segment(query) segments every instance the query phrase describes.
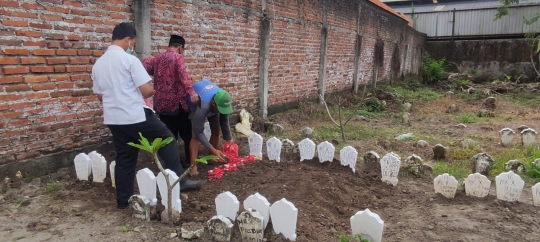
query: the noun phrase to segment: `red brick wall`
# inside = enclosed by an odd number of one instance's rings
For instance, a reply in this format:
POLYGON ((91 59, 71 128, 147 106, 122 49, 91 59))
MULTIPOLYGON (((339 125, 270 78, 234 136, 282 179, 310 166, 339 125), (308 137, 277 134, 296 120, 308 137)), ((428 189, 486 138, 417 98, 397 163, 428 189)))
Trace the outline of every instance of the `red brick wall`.
MULTIPOLYGON (((34 4, 27 1, 0 0, 0 164, 40 157, 110 140, 108 129, 103 124, 101 105, 91 91, 92 83, 90 77, 92 65, 110 43, 112 28, 119 22, 132 21, 134 17, 131 8, 132 2, 124 0, 106 0, 78 1, 44 0, 34 4)), ((260 22, 263 17, 261 1, 245 0, 216 0, 208 1, 154 0, 151 5, 152 51, 156 54, 165 51, 171 33, 183 35, 187 42, 185 55, 190 73, 194 80, 209 78, 232 92, 236 109, 244 108, 255 111, 258 107, 260 22)), ((372 79, 373 50, 377 37, 385 41, 385 57, 381 79, 389 78, 394 44, 398 43, 402 61, 401 73, 415 75, 419 67, 424 37, 410 28, 404 20, 366 1, 350 0, 326 0, 328 35, 326 92, 352 87, 357 27, 362 35, 362 44, 359 73, 360 84, 366 83, 372 79), (358 17, 358 5, 362 4, 362 11, 358 17)), ((267 0, 265 13, 271 21, 268 107, 294 102, 316 96, 320 58, 321 31, 323 24, 323 0, 267 0)))

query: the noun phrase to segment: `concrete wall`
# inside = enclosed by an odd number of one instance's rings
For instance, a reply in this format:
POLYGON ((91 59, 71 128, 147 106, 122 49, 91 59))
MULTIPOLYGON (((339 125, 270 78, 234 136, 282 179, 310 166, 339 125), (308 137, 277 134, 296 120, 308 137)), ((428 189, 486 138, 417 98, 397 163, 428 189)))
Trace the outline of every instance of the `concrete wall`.
POLYGON ((384 79, 394 76, 418 74, 425 35, 414 31, 403 18, 390 13, 368 1, 360 0, 267 0, 138 0, 134 2, 123 0, 90 0, 73 1, 51 0, 41 1, 0 1, 0 164, 4 164, 55 155, 110 141, 110 133, 103 124, 101 105, 91 91, 92 82, 89 75, 93 64, 109 44, 113 27, 120 22, 135 20, 139 33, 136 49, 139 56, 164 52, 171 34, 182 34, 187 41, 185 54, 189 71, 195 81, 208 77, 232 93, 236 112, 243 108, 256 112, 290 104, 303 99, 316 97, 319 85, 324 84, 326 92, 352 88, 356 76, 360 85, 372 81, 374 61, 373 56, 376 39, 384 43, 384 60, 380 65, 379 78, 384 79), (269 44, 266 50, 260 44, 262 40, 269 44), (269 22, 268 29, 261 24, 263 20, 269 22), (268 68, 261 68, 261 63, 266 63, 268 68), (393 53, 399 48, 399 57, 393 53), (356 43, 359 34, 361 43, 356 43), (324 39, 328 45, 321 45, 324 39), (393 58, 400 61, 389 61, 393 58))

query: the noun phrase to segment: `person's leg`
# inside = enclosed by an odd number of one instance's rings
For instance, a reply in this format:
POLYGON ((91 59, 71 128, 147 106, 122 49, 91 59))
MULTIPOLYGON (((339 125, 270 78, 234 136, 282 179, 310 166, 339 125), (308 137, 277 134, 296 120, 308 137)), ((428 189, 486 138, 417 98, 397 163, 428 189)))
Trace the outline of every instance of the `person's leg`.
POLYGON ((219 113, 216 114, 210 117, 208 117, 208 121, 210 126, 211 131, 210 144, 216 149, 220 150, 218 146, 219 144, 219 137, 221 132, 219 120, 219 113))
POLYGON ((179 135, 182 140, 183 140, 184 144, 184 150, 186 159, 182 160, 182 165, 186 170, 190 165, 191 158, 190 151, 190 144, 192 137, 192 126, 191 121, 189 118, 189 112, 186 112, 180 107, 178 118, 177 122, 179 135))
POLYGON ((178 115, 159 115, 159 118, 166 126, 171 132, 172 133, 174 138, 177 139, 178 139, 179 127, 178 121, 179 117, 178 115))
MULTIPOLYGON (((191 176, 196 176, 199 174, 198 171, 195 160, 197 158, 198 154, 198 150, 200 145, 200 142, 197 138, 196 140, 196 135, 194 134, 194 130, 192 129, 191 133, 192 138, 191 138, 189 147, 190 151, 190 165, 195 165, 193 169, 191 170, 190 175, 191 176)), ((190 121, 191 122, 193 122, 192 118, 190 121)), ((193 123, 192 123, 192 127, 194 127, 193 123)))

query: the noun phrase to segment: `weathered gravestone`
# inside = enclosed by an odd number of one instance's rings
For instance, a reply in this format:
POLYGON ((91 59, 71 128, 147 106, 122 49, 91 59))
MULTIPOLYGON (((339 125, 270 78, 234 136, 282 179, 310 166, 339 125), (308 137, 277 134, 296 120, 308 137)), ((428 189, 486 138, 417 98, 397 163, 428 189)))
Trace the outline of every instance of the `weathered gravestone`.
POLYGON ((294 241, 296 238, 296 229, 298 213, 298 209, 290 202, 284 198, 279 201, 275 202, 270 208, 270 215, 272 222, 273 228, 276 234, 282 233, 284 237, 290 240, 294 241))
POLYGON ((438 144, 433 147, 434 159, 437 160, 444 159, 446 154, 446 149, 442 144, 438 144))
POLYGON ((398 176, 401 163, 401 161, 399 157, 393 153, 389 153, 382 157, 382 158, 380 162, 382 176, 381 181, 396 186, 398 182, 398 176))
POLYGON ((115 184, 115 170, 116 162, 114 161, 112 161, 109 166, 109 170, 112 184, 112 187, 116 187, 115 184))
POLYGON ((150 205, 152 206, 157 205, 156 188, 156 179, 157 179, 153 172, 149 169, 148 168, 144 168, 144 169, 139 170, 136 175, 137 183, 139 188, 140 194, 144 196, 150 201, 150 205))
POLYGON ((454 198, 458 185, 458 181, 452 176, 447 173, 435 177, 434 182, 434 187, 435 193, 439 193, 448 198, 454 198))
POLYGON ((363 158, 365 163, 379 163, 380 159, 380 156, 374 151, 370 151, 366 153, 363 158))
POLYGON ((228 218, 232 221, 235 221, 239 210, 239 206, 240 204, 236 196, 230 192, 228 191, 218 195, 215 200, 216 205, 216 209, 217 215, 222 215, 228 218))
POLYGON ((530 146, 535 143, 537 135, 538 135, 536 131, 533 129, 529 128, 527 129, 526 129, 521 132, 522 144, 524 146, 530 146))
POLYGON ((464 180, 466 195, 469 196, 479 197, 481 198, 486 197, 489 193, 491 182, 487 177, 479 173, 474 173, 476 174, 471 174, 464 180))
POLYGON ((515 132, 510 128, 505 128, 499 131, 501 143, 502 146, 507 146, 511 144, 515 135, 515 132))
POLYGON ((210 140, 211 134, 211 130, 209 122, 205 122, 204 126, 204 130, 203 132, 207 139, 210 140))
POLYGON ((90 157, 92 164, 93 181, 95 182, 102 183, 106 177, 107 169, 107 163, 104 157, 100 154, 95 151, 91 151, 88 156, 90 157))
POLYGON ((532 187, 533 205, 536 206, 540 206, 540 183, 538 183, 532 187))
POLYGON ((81 153, 76 156, 74 160, 76 173, 78 179, 81 180, 88 180, 88 178, 91 172, 91 167, 89 164, 92 162, 89 156, 83 153, 81 153))
POLYGON ((244 209, 252 209, 256 211, 262 216, 264 220, 263 223, 265 229, 270 219, 270 204, 266 198, 258 193, 255 194, 250 196, 244 200, 243 205, 244 209))
POLYGON ((474 140, 470 139, 465 139, 461 141, 462 147, 462 148, 467 149, 474 148, 476 146, 476 142, 474 140))
POLYGON ((300 161, 307 160, 312 160, 315 154, 315 144, 311 139, 307 138, 298 143, 299 150, 300 154, 300 161))
POLYGON ((429 145, 426 141, 422 140, 419 140, 418 142, 417 140, 416 147, 421 148, 425 148, 429 146, 429 145))
POLYGON ((264 238, 264 219, 262 215, 258 212, 252 210, 252 209, 248 209, 239 215, 237 219, 238 225, 241 235, 243 241, 247 241, 262 242, 264 238))
MULTIPOLYGON (((167 185, 165 176, 160 172, 157 177, 156 180, 162 200, 161 201, 162 205, 165 206, 165 209, 168 209, 168 200, 167 185)), ((180 213, 182 212, 181 202, 180 195, 180 185, 178 182, 173 188, 171 193, 172 201, 172 208, 180 213)), ((169 181, 171 185, 178 179, 178 176, 172 171, 168 169, 164 170, 169 174, 169 181)))
POLYGON ((326 161, 328 161, 332 162, 333 160, 334 155, 335 151, 335 147, 330 143, 326 141, 324 141, 317 146, 317 150, 318 156, 320 163, 322 163, 326 161))
POLYGON ((381 242, 382 238, 384 225, 384 221, 380 217, 380 216, 372 212, 368 209, 358 212, 350 218, 350 222, 353 235, 361 235, 366 239, 371 242, 381 242))
POLYGON ((414 154, 406 158, 405 163, 407 165, 407 169, 417 177, 422 177, 423 173, 424 166, 423 163, 423 159, 420 157, 414 154))
POLYGON ((533 168, 540 169, 540 158, 538 158, 534 160, 532 164, 533 166, 533 168))
POLYGON ((281 151, 282 147, 282 142, 278 139, 275 137, 273 137, 266 142, 267 146, 267 155, 269 160, 274 160, 278 162, 280 162, 281 151))
POLYGON ((307 127, 303 129, 302 130, 302 136, 305 138, 311 138, 313 134, 313 130, 311 128, 307 127))
POLYGON ((521 177, 510 170, 509 172, 505 172, 500 174, 496 177, 496 186, 497 198, 501 200, 512 202, 517 201, 520 196, 525 183, 521 177))
POLYGON ((253 133, 248 139, 249 143, 250 153, 250 155, 255 156, 262 157, 262 153, 263 139, 259 134, 255 133, 253 133))
POLYGON ((230 241, 231 239, 233 224, 228 218, 223 216, 224 215, 216 215, 207 222, 209 232, 213 240, 223 242, 230 241))
POLYGON ((295 143, 288 139, 286 139, 282 141, 282 148, 283 152, 288 153, 293 153, 295 148, 295 143))
POLYGON ((132 213, 132 217, 135 218, 147 221, 150 221, 150 201, 145 196, 141 195, 132 195, 128 201, 132 213))
POLYGON ((354 174, 356 166, 356 165, 358 154, 358 153, 354 147, 350 146, 345 146, 340 152, 340 161, 341 165, 345 166, 349 166, 352 170, 354 174))
POLYGON ((515 172, 522 173, 525 171, 525 167, 523 163, 522 163, 518 160, 510 160, 506 163, 505 164, 504 168, 506 171, 510 171, 510 170, 515 172))
POLYGON ((492 166, 494 162, 493 158, 488 154, 486 153, 477 153, 473 158, 473 165, 472 172, 475 173, 479 173, 485 176, 489 176, 489 173, 492 166))
POLYGON ((402 117, 402 121, 404 124, 408 124, 410 121, 410 113, 407 112, 403 114, 402 117))

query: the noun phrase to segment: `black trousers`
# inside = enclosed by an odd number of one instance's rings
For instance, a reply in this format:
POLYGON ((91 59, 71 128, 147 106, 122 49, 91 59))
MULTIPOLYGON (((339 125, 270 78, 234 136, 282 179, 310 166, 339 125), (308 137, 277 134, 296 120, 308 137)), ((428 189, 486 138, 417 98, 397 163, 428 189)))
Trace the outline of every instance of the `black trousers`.
MULTIPOLYGON (((173 135, 166 126, 151 110, 145 108, 146 121, 140 123, 125 125, 108 125, 113 137, 113 141, 117 155, 116 156, 115 178, 116 186, 116 197, 118 207, 124 207, 128 206, 128 200, 134 193, 134 182, 136 171, 136 165, 139 153, 139 149, 128 145, 129 141, 138 144, 140 139, 139 132, 151 143, 154 139, 159 138, 165 139, 169 137, 173 137, 173 135)), ((164 168, 172 170, 179 176, 184 172, 180 159, 176 143, 173 141, 159 150, 158 154, 164 164, 164 168)))
POLYGON ((185 170, 190 166, 190 148, 189 150, 190 141, 192 138, 192 126, 191 121, 189 118, 189 112, 185 112, 181 106, 180 106, 178 115, 159 115, 160 120, 163 122, 172 133, 176 140, 178 140, 178 135, 183 140, 184 144, 184 151, 187 159, 183 159, 181 164, 185 170))

